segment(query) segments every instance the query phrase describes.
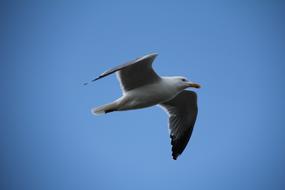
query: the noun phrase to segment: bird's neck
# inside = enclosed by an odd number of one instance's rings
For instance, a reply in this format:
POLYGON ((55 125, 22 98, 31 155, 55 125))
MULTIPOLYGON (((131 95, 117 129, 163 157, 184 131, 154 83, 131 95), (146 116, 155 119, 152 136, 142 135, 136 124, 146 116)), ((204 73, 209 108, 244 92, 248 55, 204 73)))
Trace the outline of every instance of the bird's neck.
POLYGON ((164 84, 164 86, 165 86, 170 90, 174 92, 178 92, 177 93, 181 91, 178 87, 177 84, 176 79, 175 81, 174 77, 164 76, 165 77, 161 77, 164 84))

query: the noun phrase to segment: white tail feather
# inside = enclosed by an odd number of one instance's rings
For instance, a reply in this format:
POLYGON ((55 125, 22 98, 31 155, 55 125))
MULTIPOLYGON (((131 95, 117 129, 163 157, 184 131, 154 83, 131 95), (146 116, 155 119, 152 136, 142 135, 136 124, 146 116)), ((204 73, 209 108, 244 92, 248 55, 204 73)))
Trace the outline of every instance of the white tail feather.
POLYGON ((91 110, 92 114, 97 115, 105 114, 107 111, 115 111, 117 107, 117 103, 115 102, 108 104, 95 108, 92 108, 91 110))

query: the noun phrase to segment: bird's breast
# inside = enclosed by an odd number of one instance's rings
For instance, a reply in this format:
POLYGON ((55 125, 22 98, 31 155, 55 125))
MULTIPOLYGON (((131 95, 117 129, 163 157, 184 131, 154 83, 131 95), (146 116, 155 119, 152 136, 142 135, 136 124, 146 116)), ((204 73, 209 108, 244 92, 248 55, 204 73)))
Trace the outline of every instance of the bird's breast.
POLYGON ((148 85, 137 88, 127 92, 124 96, 124 104, 121 108, 121 110, 137 109, 141 108, 148 107, 167 101, 173 98, 177 95, 176 91, 165 85, 157 84, 150 84, 152 85, 148 85))

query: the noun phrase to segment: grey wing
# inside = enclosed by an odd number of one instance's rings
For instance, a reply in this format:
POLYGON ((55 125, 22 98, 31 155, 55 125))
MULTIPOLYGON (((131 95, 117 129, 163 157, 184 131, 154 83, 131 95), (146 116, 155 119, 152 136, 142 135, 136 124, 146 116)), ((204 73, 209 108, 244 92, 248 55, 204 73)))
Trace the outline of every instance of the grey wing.
POLYGON ((155 72, 152 67, 152 63, 155 58, 158 55, 154 53, 153 54, 149 54, 126 63, 115 67, 111 69, 106 71, 92 81, 95 81, 111 74, 117 72, 118 76, 118 78, 124 91, 127 91, 138 87, 158 81, 160 78, 155 72))
POLYGON ((198 111, 197 104, 197 97, 196 93, 192 91, 188 91, 184 90, 174 98, 168 102, 164 102, 161 106, 165 108, 169 114, 169 125, 173 159, 176 160, 178 156, 182 153, 187 145, 192 133, 196 119, 198 111))

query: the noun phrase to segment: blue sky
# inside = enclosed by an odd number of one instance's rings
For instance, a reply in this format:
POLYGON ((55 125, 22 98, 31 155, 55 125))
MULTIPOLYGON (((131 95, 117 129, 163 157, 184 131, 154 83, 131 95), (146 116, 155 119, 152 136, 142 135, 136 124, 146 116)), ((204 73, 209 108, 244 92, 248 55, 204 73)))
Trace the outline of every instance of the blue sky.
POLYGON ((0 170, 1 178, 0 189, 12 190, 21 189, 33 190, 68 189, 98 189, 102 190, 119 189, 129 190, 134 189, 194 189, 198 190, 211 189, 261 189, 285 189, 284 117, 285 97, 284 85, 285 51, 284 1, 160 1, 62 1, 17 1, 1 2, 1 89, 0 170), (183 154, 176 162, 171 159, 171 149, 167 126, 167 115, 158 107, 126 112, 119 112, 97 117, 90 114, 90 108, 115 100, 121 93, 115 75, 88 86, 81 85, 109 68, 150 52, 156 52, 159 54, 153 66, 160 75, 182 75, 201 84, 202 88, 197 91, 199 100, 199 114, 191 140, 183 154))

